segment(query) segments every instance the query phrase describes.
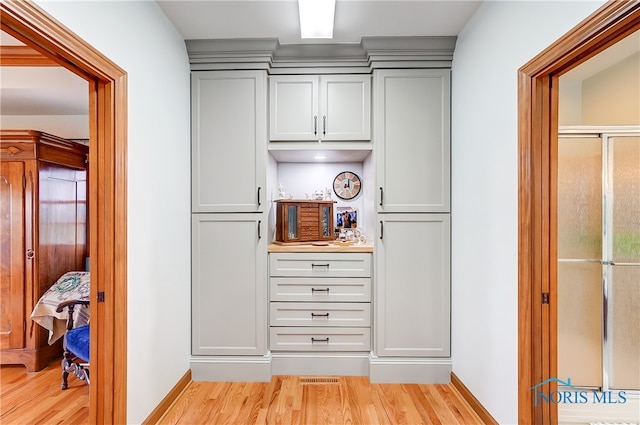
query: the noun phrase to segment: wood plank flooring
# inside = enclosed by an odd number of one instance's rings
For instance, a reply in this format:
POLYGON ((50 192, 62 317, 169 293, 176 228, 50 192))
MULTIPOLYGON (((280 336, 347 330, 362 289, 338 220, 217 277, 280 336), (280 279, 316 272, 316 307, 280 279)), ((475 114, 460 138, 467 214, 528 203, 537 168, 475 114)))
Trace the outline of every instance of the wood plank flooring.
MULTIPOLYGON (((432 424, 440 425, 483 424, 482 420, 476 415, 452 385, 384 384, 371 384, 367 377, 320 377, 274 376, 270 383, 250 382, 192 382, 157 424, 202 425, 247 425, 252 424, 313 425, 318 424, 363 425, 404 424, 409 425, 432 424)), ((69 390, 60 390, 60 361, 53 361, 44 371, 27 374, 23 366, 1 366, 0 371, 0 425, 39 424, 75 425, 88 423, 89 391, 87 385, 73 376, 69 376, 69 390)))
POLYGON ((316 424, 363 425, 404 424, 409 425, 432 424, 442 425, 483 424, 482 420, 472 410, 452 385, 384 384, 371 384, 367 377, 342 377, 324 379, 312 378, 320 382, 304 382, 309 378, 294 376, 274 376, 269 383, 192 382, 159 422, 161 424, 197 424, 244 425, 253 424, 312 425, 316 424))
POLYGON ((57 424, 72 425, 88 423, 89 409, 89 389, 87 385, 72 375, 68 378, 69 388, 61 391, 61 359, 50 362, 48 367, 39 372, 27 373, 25 367, 20 365, 4 365, 0 367, 0 425, 35 425, 40 424, 44 425, 57 424))

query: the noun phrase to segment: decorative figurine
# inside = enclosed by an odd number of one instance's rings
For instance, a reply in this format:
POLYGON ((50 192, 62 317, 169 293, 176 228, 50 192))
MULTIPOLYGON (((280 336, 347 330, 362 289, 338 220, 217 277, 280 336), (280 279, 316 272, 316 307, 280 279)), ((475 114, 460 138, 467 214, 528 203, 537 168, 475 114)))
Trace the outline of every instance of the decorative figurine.
POLYGON ((331 191, 329 187, 326 187, 325 190, 324 196, 324 200, 331 200, 331 191))
POLYGON ((285 191, 283 185, 281 184, 279 185, 279 189, 278 198, 281 199, 285 199, 286 197, 285 191))
POLYGON ((323 200, 324 196, 324 194, 322 190, 319 189, 314 192, 314 200, 323 200))

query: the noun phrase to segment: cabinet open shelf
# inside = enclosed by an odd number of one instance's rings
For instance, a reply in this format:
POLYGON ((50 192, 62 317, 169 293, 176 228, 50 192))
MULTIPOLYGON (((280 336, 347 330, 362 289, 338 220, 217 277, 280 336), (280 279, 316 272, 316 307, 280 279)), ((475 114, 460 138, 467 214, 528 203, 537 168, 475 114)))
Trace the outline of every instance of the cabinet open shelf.
POLYGON ((309 163, 318 162, 316 156, 320 155, 324 156, 323 161, 337 163, 358 162, 362 162, 369 156, 372 151, 372 145, 370 141, 354 142, 310 142, 270 142, 268 145, 268 150, 272 157, 279 163, 309 163))

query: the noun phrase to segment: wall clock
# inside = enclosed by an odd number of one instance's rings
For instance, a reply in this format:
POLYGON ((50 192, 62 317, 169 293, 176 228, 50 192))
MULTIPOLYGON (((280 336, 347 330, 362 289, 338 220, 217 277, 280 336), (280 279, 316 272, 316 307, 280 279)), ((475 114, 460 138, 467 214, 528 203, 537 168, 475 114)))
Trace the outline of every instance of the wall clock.
POLYGON ((341 199, 345 200, 349 200, 355 198, 359 193, 361 189, 361 181, 359 177, 354 173, 349 171, 345 171, 338 174, 335 178, 333 184, 334 191, 337 196, 341 199))

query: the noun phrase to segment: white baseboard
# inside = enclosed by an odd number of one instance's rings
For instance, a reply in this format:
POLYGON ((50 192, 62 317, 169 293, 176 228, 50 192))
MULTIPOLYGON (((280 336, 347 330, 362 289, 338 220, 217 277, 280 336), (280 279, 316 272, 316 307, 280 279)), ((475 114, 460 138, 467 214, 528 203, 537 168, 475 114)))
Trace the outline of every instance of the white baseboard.
POLYGON ((264 356, 240 356, 236 357, 230 356, 203 356, 191 357, 190 365, 193 381, 214 381, 237 382, 267 382, 271 381, 271 353, 264 356))
POLYGON ((416 383, 439 384, 449 383, 452 369, 452 363, 450 358, 437 359, 389 357, 377 357, 368 353, 269 353, 264 356, 192 356, 190 363, 193 381, 261 382, 270 382, 272 375, 323 375, 346 376, 369 376, 371 383, 416 383))
POLYGON ((312 354, 308 353, 272 353, 272 371, 273 375, 322 375, 345 376, 369 376, 369 353, 316 353, 312 354))
POLYGON ((437 359, 413 358, 400 358, 376 357, 372 355, 370 358, 370 381, 373 383, 413 383, 436 384, 445 384, 450 382, 452 367, 452 362, 450 358, 437 359))

